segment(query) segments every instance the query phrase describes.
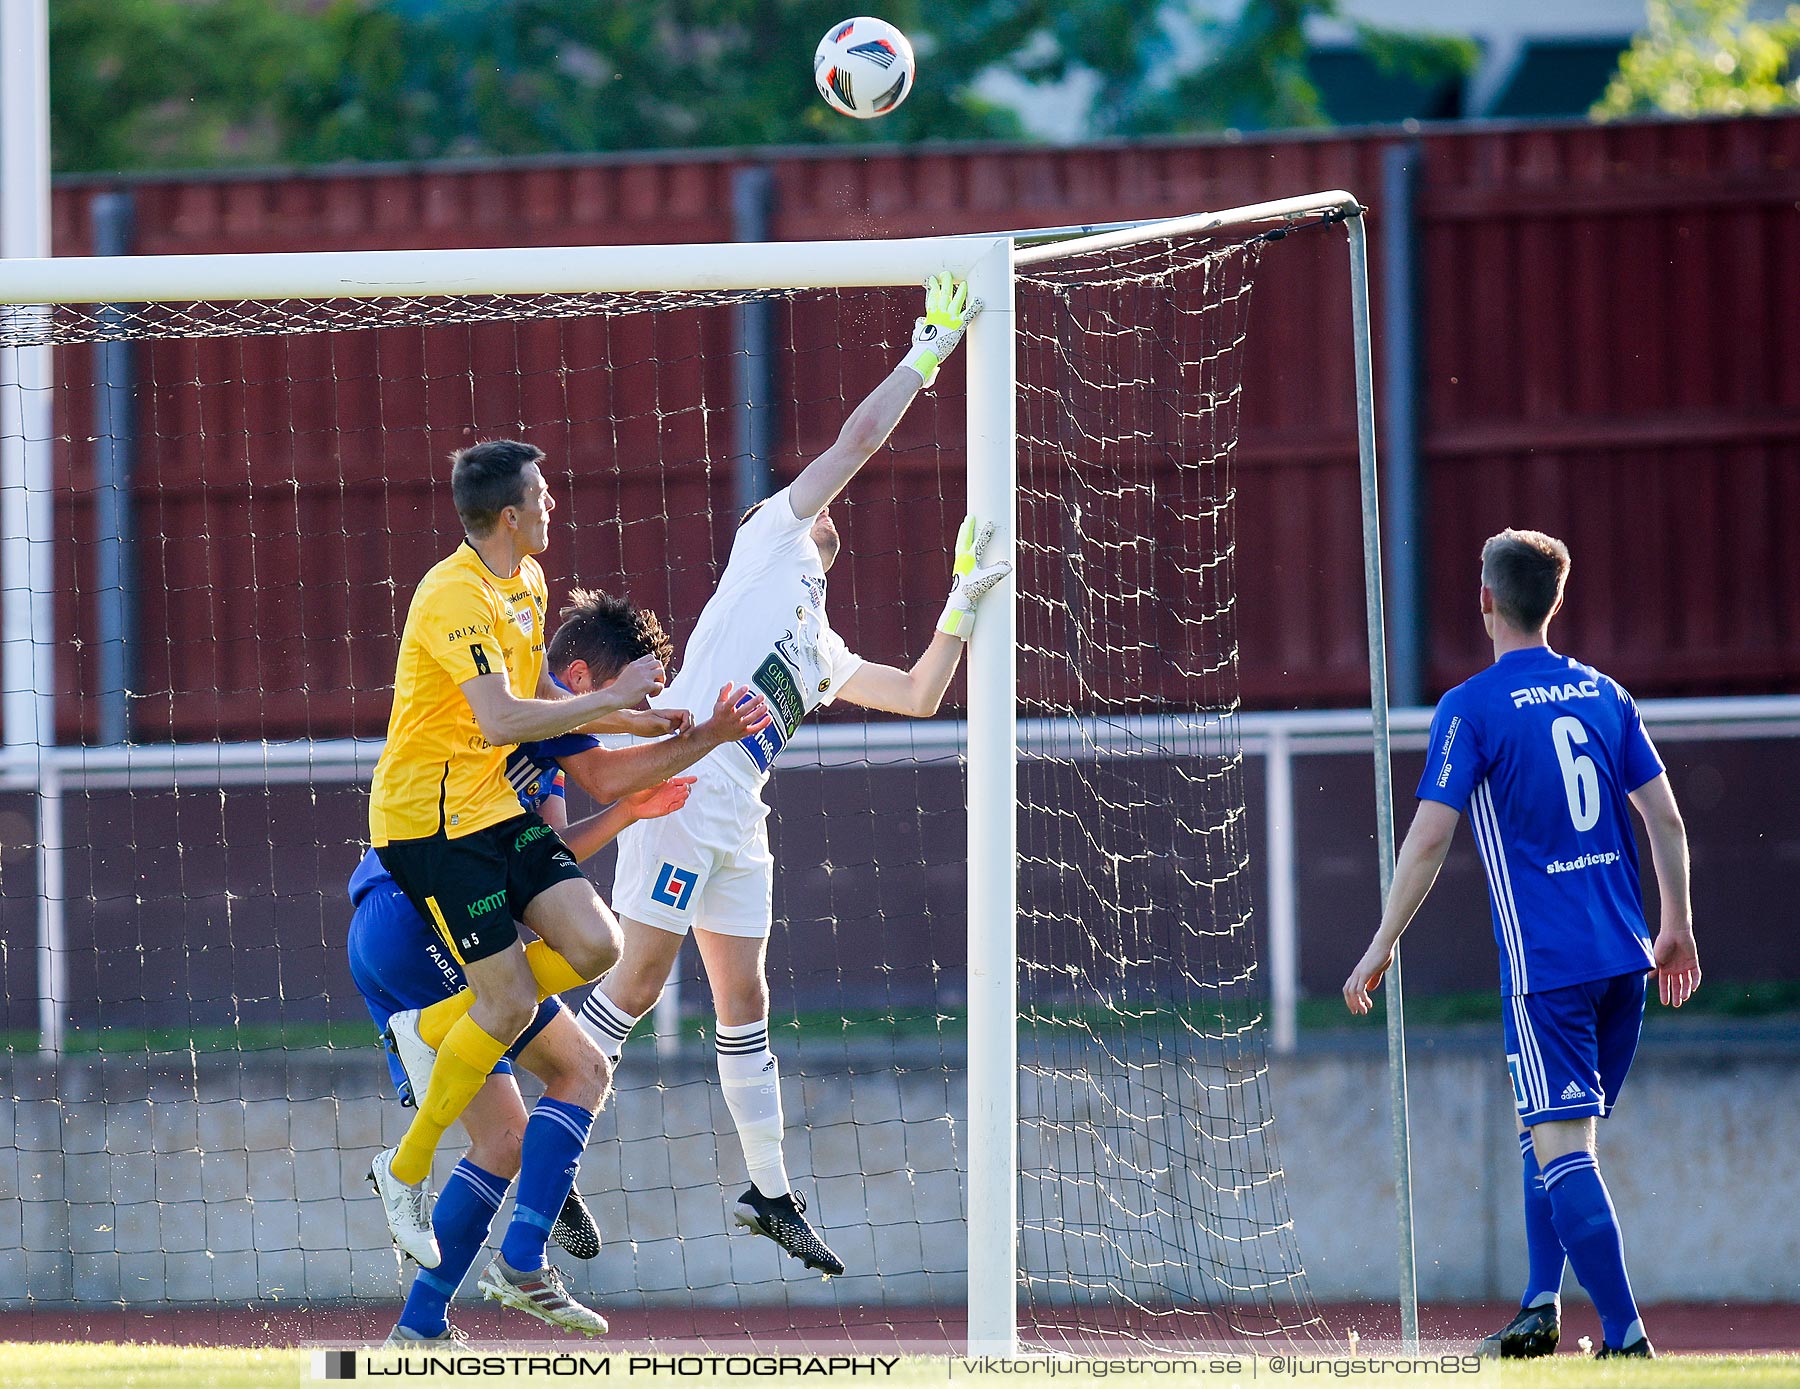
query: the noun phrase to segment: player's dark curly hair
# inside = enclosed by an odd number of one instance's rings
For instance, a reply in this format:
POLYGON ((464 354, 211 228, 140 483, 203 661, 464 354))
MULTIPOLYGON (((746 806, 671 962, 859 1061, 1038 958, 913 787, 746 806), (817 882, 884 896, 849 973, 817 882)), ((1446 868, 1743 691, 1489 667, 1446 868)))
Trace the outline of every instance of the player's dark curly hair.
POLYGON ((524 468, 545 458, 543 451, 531 444, 510 440, 485 441, 452 454, 452 491, 454 504, 467 534, 478 539, 490 535, 504 508, 523 504, 525 487, 524 468))
POLYGON ((1487 539, 1482 550, 1482 582, 1492 591, 1497 612, 1520 631, 1534 632, 1544 625, 1562 598, 1571 565, 1570 555, 1565 542, 1538 531, 1509 529, 1487 539))
POLYGON ((577 659, 586 663, 597 683, 613 679, 628 664, 646 655, 654 655, 667 668, 671 664, 674 647, 655 613, 600 590, 574 589, 559 614, 561 621, 547 648, 548 668, 559 674, 577 659))

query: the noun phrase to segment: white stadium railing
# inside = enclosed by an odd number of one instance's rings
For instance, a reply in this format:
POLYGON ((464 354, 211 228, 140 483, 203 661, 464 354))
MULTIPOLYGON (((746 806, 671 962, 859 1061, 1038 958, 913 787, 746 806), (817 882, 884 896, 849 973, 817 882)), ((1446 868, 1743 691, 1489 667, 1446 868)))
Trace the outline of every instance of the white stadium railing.
MULTIPOLYGON (((1153 716, 1144 719, 1020 720, 1017 739, 1021 756, 1107 757, 1115 746, 1139 748, 1151 740, 1169 756, 1240 751, 1264 760, 1265 867, 1260 908, 1266 924, 1270 1040, 1276 1053, 1291 1052, 1296 1046, 1299 979, 1298 842, 1293 793, 1293 763, 1303 756, 1367 753, 1371 719, 1368 709, 1153 716)), ((63 981, 63 794, 125 786, 144 789, 364 782, 370 777, 384 742, 378 738, 312 741, 33 748, 0 757, 0 791, 36 793, 40 896, 39 906, 40 1018, 46 1053, 60 1052, 67 1001, 63 981)), ((965 759, 969 726, 961 720, 803 726, 784 753, 784 765, 827 768, 965 759)), ((1640 707, 1652 735, 1661 743, 1800 737, 1800 696, 1644 700, 1640 707)), ((1389 715, 1394 751, 1424 748, 1432 710, 1402 707, 1389 715)))

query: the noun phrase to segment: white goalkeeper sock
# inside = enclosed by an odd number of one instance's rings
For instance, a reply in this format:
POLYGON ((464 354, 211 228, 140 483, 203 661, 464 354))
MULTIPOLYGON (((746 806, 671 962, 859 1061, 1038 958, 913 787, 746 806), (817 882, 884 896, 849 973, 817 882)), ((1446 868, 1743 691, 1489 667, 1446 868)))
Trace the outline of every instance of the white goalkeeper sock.
POLYGON ((605 993, 603 979, 590 993, 580 1012, 580 1020, 608 1060, 616 1067, 624 1041, 642 1015, 633 1016, 617 1006, 605 993))
POLYGON ((781 1150, 783 1130, 778 1061, 769 1050, 767 1018, 740 1026, 716 1025, 717 1062, 724 1096, 738 1131, 750 1180, 765 1197, 780 1197, 790 1190, 781 1150))

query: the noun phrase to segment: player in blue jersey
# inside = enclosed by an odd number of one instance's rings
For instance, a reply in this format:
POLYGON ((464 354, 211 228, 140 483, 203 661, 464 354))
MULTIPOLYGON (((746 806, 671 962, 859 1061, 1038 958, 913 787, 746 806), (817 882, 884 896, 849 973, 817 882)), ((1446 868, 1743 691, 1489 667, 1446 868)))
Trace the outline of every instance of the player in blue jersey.
POLYGON ((1400 936, 1436 881, 1460 816, 1468 813, 1487 877, 1500 966, 1504 1032, 1520 1133, 1530 1269, 1520 1312, 1507 1327, 1484 1340, 1483 1352, 1520 1358, 1551 1353, 1560 1339, 1560 1293, 1565 1257, 1596 1305, 1605 1334, 1600 1356, 1652 1356, 1627 1277, 1620 1227, 1596 1160, 1595 1121, 1615 1108, 1638 1042, 1649 972, 1655 971, 1662 1003, 1679 1008, 1701 982, 1690 907, 1685 829, 1664 769, 1629 694, 1605 675, 1548 647, 1547 624, 1561 606, 1570 560, 1563 542, 1534 531, 1508 530, 1487 540, 1482 553, 1480 609, 1495 652, 1493 665, 1443 696, 1434 716, 1416 816, 1400 851, 1382 923, 1342 989, 1351 1013, 1366 1014, 1400 936), (1628 804, 1644 819, 1660 896, 1661 927, 1652 942, 1641 904, 1638 857, 1628 804))
MULTIPOLYGON (((569 1297, 543 1255, 547 1234, 579 1258, 594 1258, 601 1244, 589 1214, 572 1185, 588 1125, 607 1092, 611 1066, 554 997, 547 999, 462 1115, 471 1145, 451 1176, 431 1218, 437 1257, 427 1248, 390 1346, 452 1339, 447 1307, 479 1252, 515 1173, 521 1178, 514 1218, 500 1253, 510 1272, 527 1271, 526 1279, 483 1274, 483 1292, 553 1324, 596 1334, 606 1329, 604 1319, 569 1297), (545 1096, 528 1115, 513 1075, 516 1061, 545 1082, 545 1096)), ((704 724, 662 711, 655 726, 676 728, 675 737, 623 750, 604 749, 594 737, 576 734, 520 746, 509 755, 505 770, 523 809, 541 814, 577 860, 590 856, 632 822, 671 814, 685 803, 694 778, 672 776, 719 746, 752 733, 768 718, 762 702, 728 687, 704 724), (617 803, 572 825, 566 820, 566 774, 597 798, 617 803)), ((371 849, 348 883, 354 911, 347 941, 352 975, 379 1029, 386 1033, 394 1016, 457 994, 467 984, 454 945, 420 915, 371 849)), ((599 689, 643 654, 669 660, 669 644, 654 616, 603 594, 576 591, 550 646, 549 664, 556 677, 599 689)), ((388 1053, 390 1073, 403 1103, 411 1105, 423 1076, 410 1077, 398 1054, 388 1053)))

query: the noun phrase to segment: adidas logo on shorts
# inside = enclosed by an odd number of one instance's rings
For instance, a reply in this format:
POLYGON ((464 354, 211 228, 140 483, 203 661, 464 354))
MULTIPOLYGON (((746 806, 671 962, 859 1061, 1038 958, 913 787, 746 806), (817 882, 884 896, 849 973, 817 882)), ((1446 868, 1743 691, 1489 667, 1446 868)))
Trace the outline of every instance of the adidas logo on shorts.
POLYGON ((1561 1101, 1579 1100, 1585 1097, 1586 1092, 1577 1082, 1570 1082, 1561 1095, 1561 1101))

